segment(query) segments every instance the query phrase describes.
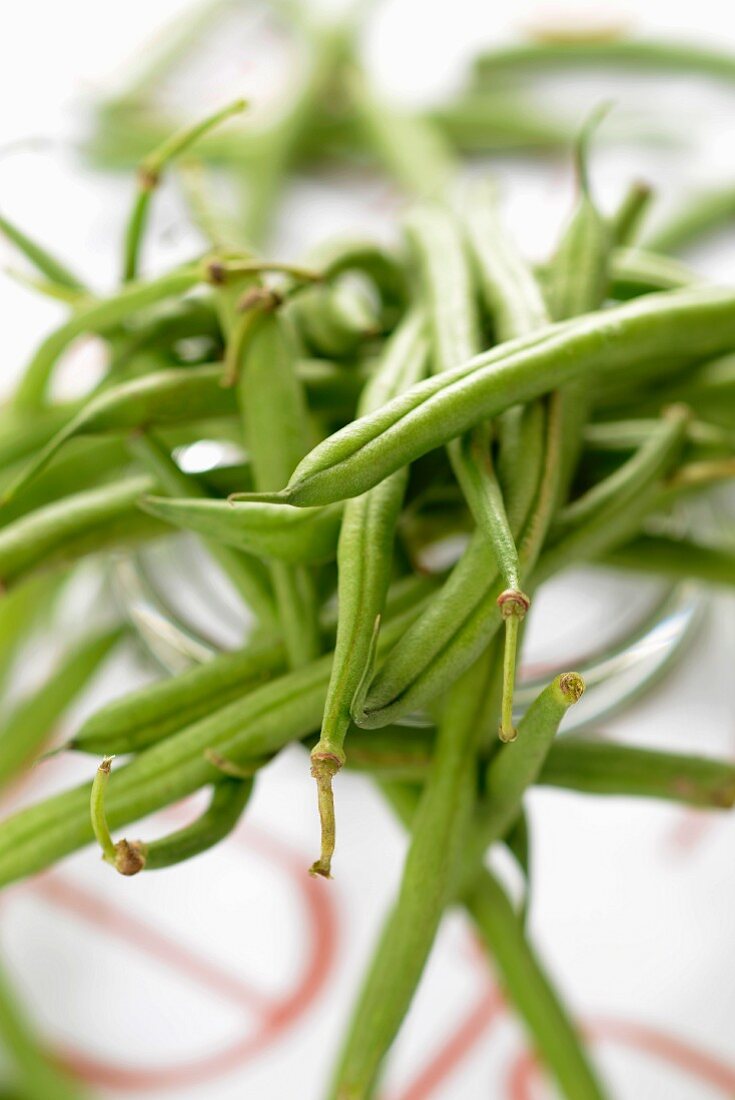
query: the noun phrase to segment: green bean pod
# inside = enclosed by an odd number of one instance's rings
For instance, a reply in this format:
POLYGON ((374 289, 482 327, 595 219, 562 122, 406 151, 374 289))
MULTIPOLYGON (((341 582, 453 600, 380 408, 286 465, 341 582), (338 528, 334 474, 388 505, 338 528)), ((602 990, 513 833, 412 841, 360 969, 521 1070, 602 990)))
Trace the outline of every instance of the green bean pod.
MULTIPOLYGON (((449 215, 438 207, 414 210, 408 221, 409 238, 418 256, 425 284, 434 339, 435 370, 441 372, 473 356, 480 348, 479 318, 477 313, 471 267, 458 227, 449 215)), ((521 588, 520 564, 503 497, 492 462, 490 426, 477 425, 467 436, 450 442, 448 450, 452 466, 477 525, 490 544, 506 588, 500 596, 502 613, 506 623, 505 685, 500 728, 500 737, 509 741, 515 734, 512 724, 512 703, 519 624, 528 610, 529 600, 521 588)))
POLYGON ((465 904, 481 941, 487 949, 498 971, 502 987, 515 1008, 533 1044, 567 1100, 604 1100, 606 1094, 596 1077, 575 1027, 553 987, 524 932, 522 923, 497 879, 484 867, 465 895, 465 904))
POLYGON ((701 281, 700 277, 687 266, 679 261, 652 251, 636 247, 618 247, 613 250, 610 261, 610 290, 613 298, 625 300, 639 295, 660 291, 687 287, 701 281))
MULTIPOLYGON (((319 790, 323 836, 321 857, 311 870, 329 878, 335 831, 331 781, 345 760, 344 743, 357 693, 369 664, 375 623, 382 616, 393 565, 393 547, 396 525, 406 488, 408 471, 398 471, 366 494, 346 503, 338 547, 338 623, 334 659, 319 741, 311 752, 312 772, 319 790)), ((388 345, 382 363, 363 393, 359 409, 369 413, 422 376, 427 366, 428 348, 423 314, 415 312, 405 319, 388 345)))
POLYGON ((671 471, 683 447, 689 413, 685 407, 675 406, 670 411, 659 432, 617 471, 569 507, 565 520, 545 551, 539 564, 537 579, 544 578, 571 561, 593 558, 602 552, 608 552, 626 541, 640 524, 643 517, 656 501, 662 479, 671 471))
POLYGON ((691 74, 720 79, 729 84, 735 82, 735 61, 730 53, 674 40, 616 37, 603 40, 536 41, 505 46, 485 51, 476 58, 474 67, 476 80, 481 84, 492 84, 497 81, 557 69, 565 71, 575 68, 591 68, 597 73, 601 67, 609 66, 629 70, 691 74))
POLYGON ((126 228, 124 241, 123 282, 129 282, 137 277, 140 250, 147 223, 152 195, 159 183, 163 170, 212 130, 234 115, 242 112, 246 105, 244 100, 238 99, 198 122, 186 126, 173 133, 143 158, 138 167, 138 177, 136 194, 126 228))
POLYGON ((610 222, 611 234, 616 247, 629 246, 634 243, 640 233, 641 226, 647 214, 654 197, 654 192, 651 186, 644 181, 635 180, 629 187, 610 222))
MULTIPOLYGON (((258 559, 246 553, 237 552, 225 545, 210 531, 205 539, 205 544, 210 555, 225 575, 246 606, 263 625, 273 626, 277 620, 274 597, 267 571, 258 559)), ((183 494, 193 497, 206 497, 206 491, 196 480, 183 473, 173 458, 157 439, 148 434, 139 433, 130 440, 129 446, 132 453, 165 490, 176 495, 183 494)), ((150 509, 143 508, 148 514, 155 515, 150 509)), ((199 503, 209 503, 205 500, 199 503)))
POLYGON ((304 506, 324 504, 363 493, 400 467, 456 437, 486 418, 579 378, 633 371, 656 357, 708 357, 725 351, 735 345, 735 296, 730 289, 694 288, 648 295, 625 304, 551 326, 532 336, 516 339, 417 385, 376 411, 353 422, 316 446, 297 467, 286 489, 277 494, 261 494, 261 498, 304 506))
POLYGON ((150 281, 128 284, 115 295, 75 312, 67 322, 55 330, 43 341, 30 361, 13 396, 16 409, 32 412, 44 405, 48 386, 57 360, 76 338, 87 333, 102 333, 117 326, 139 312, 163 301, 183 295, 203 280, 203 272, 197 264, 189 264, 150 281))
POLYGON ((605 564, 617 568, 664 576, 674 579, 695 579, 711 585, 735 586, 735 554, 731 548, 700 545, 690 540, 663 536, 641 535, 631 541, 604 553, 600 560, 605 564))
POLYGON ((334 1100, 361 1100, 370 1096, 383 1060, 400 1027, 421 976, 444 911, 452 897, 470 821, 473 798, 475 747, 485 703, 485 690, 495 654, 494 646, 450 689, 440 720, 431 767, 412 825, 412 833, 398 896, 387 918, 355 1008, 328 1096, 334 1100))
POLYGON ((135 477, 122 480, 115 485, 80 492, 23 517, 0 530, 0 581, 5 591, 38 572, 71 564, 88 555, 104 550, 133 545, 140 540, 167 533, 166 525, 142 513, 136 505, 140 496, 153 490, 156 485, 148 478, 135 477))
POLYGON ((79 436, 112 433, 127 433, 138 430, 184 424, 199 420, 235 414, 236 408, 232 393, 220 385, 222 366, 205 366, 165 370, 149 374, 106 390, 94 397, 48 442, 4 492, 3 497, 7 500, 17 493, 44 468, 68 441, 79 436))
POLYGON ((123 636, 123 632, 117 628, 86 639, 66 652, 47 680, 6 714, 0 724, 0 785, 6 784, 26 765, 31 762, 52 735, 61 716, 76 699, 123 636))
POLYGON ((341 503, 313 509, 297 509, 289 506, 256 502, 237 503, 212 500, 190 500, 147 497, 141 500, 141 507, 150 514, 166 522, 252 554, 293 564, 315 564, 331 560, 335 557, 344 507, 341 503))
POLYGON ((720 187, 692 196, 676 210, 660 225, 652 230, 645 238, 645 245, 656 251, 666 253, 677 253, 697 244, 719 228, 731 225, 735 216, 735 189, 730 183, 720 187))
MULTIPOLYGON (((117 829, 222 778, 222 772, 204 755, 210 750, 238 764, 275 753, 285 745, 315 732, 320 727, 332 659, 330 654, 307 666, 293 671, 248 693, 244 698, 231 703, 145 750, 111 776, 104 802, 110 828, 117 829)), ((0 885, 36 872, 93 841, 89 810, 90 785, 84 784, 17 813, 0 824, 0 885)), ((378 660, 382 660, 420 607, 420 602, 386 625, 378 642, 378 660)))
POLYGON ((348 93, 360 127, 383 168, 408 194, 421 198, 441 198, 456 175, 457 165, 452 149, 439 128, 429 119, 391 107, 379 101, 369 87, 365 75, 353 68, 349 75, 348 93))
MULTIPOLYGON (((252 463, 256 488, 270 489, 282 484, 309 447, 310 437, 304 394, 295 370, 296 356, 291 335, 282 319, 272 314, 265 314, 252 329, 240 362, 240 374, 237 390, 247 443, 252 463)), ((307 663, 321 651, 317 599, 314 580, 306 566, 272 560, 269 566, 280 623, 292 668, 307 663)))
POLYGON ((104 859, 122 875, 130 877, 140 872, 163 869, 182 863, 210 849, 227 837, 237 825, 254 789, 252 778, 243 779, 223 778, 214 785, 209 805, 192 823, 170 834, 151 842, 121 840, 114 843, 109 832, 104 803, 104 797, 110 772, 111 759, 107 756, 100 766, 94 781, 91 799, 92 824, 96 835, 102 846, 104 859))
POLYGON ((87 290, 82 280, 70 269, 4 216, 0 214, 0 233, 19 250, 22 254, 50 284, 66 289, 76 294, 86 294, 87 290))
POLYGON ((236 652, 219 654, 204 664, 195 666, 175 676, 146 685, 118 699, 114 699, 88 717, 68 743, 68 748, 100 756, 115 756, 139 751, 221 708, 284 671, 286 664, 285 652, 282 643, 254 643, 236 652))

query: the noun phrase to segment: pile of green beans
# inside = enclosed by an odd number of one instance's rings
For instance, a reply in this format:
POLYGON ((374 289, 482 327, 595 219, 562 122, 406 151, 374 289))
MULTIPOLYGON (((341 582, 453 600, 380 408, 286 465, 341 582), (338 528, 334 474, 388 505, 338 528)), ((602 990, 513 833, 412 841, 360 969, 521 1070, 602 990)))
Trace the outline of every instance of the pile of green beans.
MULTIPOLYGON (((670 521, 735 474, 735 288, 707 283, 671 253, 719 226, 731 207, 711 200, 646 235, 651 190, 635 180, 611 213, 598 207, 590 146, 605 134, 599 107, 578 133, 530 111, 512 87, 517 74, 588 64, 669 70, 733 81, 735 61, 704 50, 646 42, 532 43, 482 56, 461 99, 419 115, 387 105, 356 61, 356 26, 318 28, 302 23, 312 62, 271 128, 250 130, 242 100, 172 133, 150 104, 166 68, 194 41, 187 36, 126 95, 103 106, 95 156, 112 165, 140 162, 116 290, 102 296, 5 215, 0 232, 32 269, 28 284, 66 304, 69 318, 42 339, 0 416, 0 784, 12 780, 49 747, 54 726, 109 655, 132 640, 114 597, 105 626, 63 645, 57 666, 32 694, 15 699, 12 680, 35 630, 48 628, 59 593, 82 570, 111 571, 120 555, 142 560, 160 542, 176 564, 183 532, 200 541, 248 623, 238 646, 107 702, 69 731, 56 750, 95 757, 87 783, 32 804, 0 821, 0 887, 38 872, 96 840, 108 865, 127 877, 170 867, 205 852, 235 830, 268 763, 290 745, 303 747, 305 784, 313 777, 322 845, 310 873, 327 878, 351 857, 338 843, 344 765, 370 777, 410 833, 404 868, 325 1095, 332 1100, 368 1100, 376 1088, 448 907, 463 906, 560 1094, 573 1100, 602 1100, 606 1089, 501 883, 483 865, 489 847, 505 844, 526 874, 531 830, 524 811, 526 791, 536 785, 596 795, 653 798, 719 811, 735 805, 735 767, 730 762, 633 748, 588 730, 556 737, 566 714, 586 689, 579 673, 560 669, 522 714, 513 697, 526 623, 541 585, 579 563, 735 588, 734 545, 670 521), (276 197, 294 167, 326 155, 372 160, 411 198, 392 247, 361 237, 328 241, 290 263, 259 254, 276 197), (563 145, 575 160, 578 197, 548 259, 534 268, 503 225, 500 196, 491 178, 461 179, 462 149, 563 145), (205 172, 215 164, 251 188, 240 218, 225 218, 198 178, 192 210, 207 247, 171 271, 148 275, 145 247, 153 190, 194 155, 205 172), (57 365, 78 337, 93 333, 108 347, 107 372, 91 392, 69 404, 53 399, 57 365), (141 819, 204 787, 211 791, 207 808, 187 827, 153 842, 116 835, 141 819), (187 472, 186 449, 206 440, 236 457, 199 475, 187 472)), ((46 1086, 46 1066, 33 1075, 28 1035, 9 1035, 34 1097, 46 1086)))

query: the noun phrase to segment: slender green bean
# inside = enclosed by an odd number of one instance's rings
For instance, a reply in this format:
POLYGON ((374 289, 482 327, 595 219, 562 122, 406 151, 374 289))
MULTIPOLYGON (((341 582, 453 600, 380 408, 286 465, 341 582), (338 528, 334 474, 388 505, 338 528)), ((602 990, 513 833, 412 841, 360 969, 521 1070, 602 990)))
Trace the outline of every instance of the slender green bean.
POLYGON ((605 565, 647 573, 651 572, 677 579, 695 579, 716 585, 735 586, 735 553, 731 548, 703 546, 689 540, 662 536, 642 535, 630 542, 606 552, 600 559, 605 565))
MULTIPOLYGON (((144 751, 111 777, 104 803, 110 827, 116 829, 220 779, 222 772, 208 760, 204 753, 209 749, 238 764, 269 754, 318 730, 323 712, 332 658, 330 654, 309 665, 289 673, 248 693, 243 699, 231 703, 144 751)), ((89 811, 90 785, 85 784, 11 816, 0 824, 0 885, 31 874, 92 841, 93 837, 89 811)), ((384 626, 378 645, 378 657, 381 661, 421 606, 417 604, 384 626)))
POLYGON ((76 274, 4 216, 0 215, 0 233, 17 248, 42 276, 46 277, 50 284, 65 288, 70 291, 78 293, 86 293, 86 287, 76 274))
MULTIPOLYGON (((238 396, 246 439, 252 463, 256 488, 271 489, 286 480, 309 447, 310 433, 303 390, 296 374, 296 352, 291 335, 282 319, 273 314, 266 314, 252 330, 240 362, 238 396)), ((270 571, 280 623, 292 668, 314 659, 321 650, 316 589, 314 579, 306 566, 271 560, 270 571)))
MULTIPOLYGON (((262 625, 273 626, 277 619, 273 595, 268 574, 260 561, 250 555, 236 552, 221 543, 210 530, 205 541, 209 554, 219 566, 245 604, 255 615, 262 625)), ((173 458, 157 439, 152 438, 150 434, 136 434, 129 442, 131 452, 166 491, 176 494, 186 494, 193 497, 206 496, 206 490, 194 479, 183 473, 173 458)), ((144 508, 148 514, 155 515, 150 509, 144 508)))
MULTIPOLYGON (((335 838, 332 780, 345 761, 344 744, 356 695, 368 668, 375 622, 382 616, 392 569, 395 528, 407 484, 407 471, 398 471, 368 493, 349 502, 345 508, 338 548, 338 599, 339 613, 335 653, 319 741, 311 753, 312 772, 318 787, 322 826, 322 850, 312 872, 329 877, 335 838)), ((424 316, 417 312, 406 318, 387 347, 383 361, 362 395, 359 410, 366 413, 378 407, 421 377, 426 368, 428 353, 424 316)))
POLYGON ((623 199, 611 220, 611 233, 616 246, 630 246, 640 234, 642 224, 649 210, 654 197, 654 192, 651 186, 646 181, 635 180, 630 186, 623 199))
POLYGON ((735 189, 731 183, 694 196, 672 213, 664 223, 647 235, 645 241, 647 247, 665 253, 677 253, 697 244, 719 228, 731 225, 735 216, 735 189))
POLYGON ((92 827, 102 849, 104 860, 112 865, 123 876, 130 877, 142 871, 165 869, 185 861, 210 849, 228 836, 237 825, 252 793, 253 778, 241 779, 224 778, 214 785, 210 802, 206 810, 190 824, 168 835, 151 842, 121 840, 114 843, 110 834, 104 806, 104 799, 111 768, 111 758, 106 757, 99 766, 93 785, 90 803, 92 827))
POLYGON ((140 249, 148 218, 152 194, 159 184, 163 170, 217 126, 246 109, 245 100, 238 99, 199 122, 185 126, 174 133, 143 158, 138 169, 137 191, 125 233, 124 246, 123 282, 129 282, 137 278, 140 249))
POLYGON ((149 478, 136 478, 121 479, 117 484, 80 492, 38 510, 10 524, 0 531, 0 580, 5 591, 37 572, 70 564, 88 555, 102 550, 135 544, 139 540, 165 533, 168 528, 152 517, 144 515, 136 506, 140 496, 152 490, 155 484, 149 478))
POLYGON ((46 466, 66 442, 78 436, 111 433, 127 433, 137 430, 183 424, 198 420, 233 414, 236 408, 231 394, 220 384, 221 366, 202 366, 159 371, 105 390, 91 399, 36 455, 14 481, 4 490, 3 499, 9 500, 46 466))
POLYGON ((17 409, 32 412, 43 406, 48 386, 57 360, 76 338, 86 333, 102 333, 114 327, 140 311, 165 300, 180 297, 203 280, 203 273, 197 264, 189 264, 148 282, 132 283, 126 286, 114 296, 78 311, 64 324, 53 332, 43 341, 30 361, 14 395, 14 404, 17 409))
POLYGON ((655 356, 709 356, 728 350, 735 342, 735 297, 732 290, 695 288, 648 295, 629 303, 547 327, 538 334, 511 341, 460 366, 418 384, 377 411, 351 423, 317 446, 297 467, 287 489, 275 494, 261 494, 261 498, 304 506, 328 503, 366 491, 393 471, 458 436, 478 422, 577 378, 624 371, 630 373, 655 356))
POLYGON ((313 564, 334 560, 344 507, 341 503, 313 509, 297 509, 289 506, 255 502, 241 503, 210 500, 190 500, 149 497, 141 499, 141 508, 164 521, 211 538, 230 546, 267 558, 272 557, 291 564, 313 564))
POLYGON ((29 696, 23 699, 3 717, 0 727, 0 784, 5 784, 33 759, 53 734, 57 724, 66 710, 76 699, 123 636, 121 629, 117 628, 86 639, 66 652, 47 680, 29 696))
POLYGON ((413 822, 412 835, 398 896, 386 921, 359 997, 328 1096, 336 1100, 360 1100, 370 1096, 381 1064, 405 1016, 429 954, 444 910, 451 898, 469 824, 473 794, 475 749, 487 682, 496 650, 493 646, 450 690, 441 716, 431 768, 413 822))

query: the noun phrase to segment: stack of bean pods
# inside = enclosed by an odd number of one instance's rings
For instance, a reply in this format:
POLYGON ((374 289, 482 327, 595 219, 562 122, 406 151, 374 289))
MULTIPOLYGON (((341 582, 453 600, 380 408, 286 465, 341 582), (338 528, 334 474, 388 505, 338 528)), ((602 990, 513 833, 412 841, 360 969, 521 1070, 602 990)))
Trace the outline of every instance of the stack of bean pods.
MULTIPOLYGON (((505 844, 525 870, 530 845, 522 798, 530 785, 673 800, 701 807, 728 808, 735 802, 735 768, 727 762, 632 748, 588 734, 554 738, 565 714, 585 689, 571 669, 552 679, 514 726, 514 668, 527 614, 542 583, 574 563, 589 562, 718 584, 735 584, 733 551, 665 532, 670 509, 735 474, 735 289, 704 284, 676 259, 636 244, 650 193, 634 184, 611 216, 598 209, 586 166, 593 119, 576 142, 578 200, 547 263, 537 270, 523 258, 501 222, 496 191, 486 180, 462 184, 431 123, 371 106, 367 142, 395 178, 421 175, 423 196, 408 208, 393 251, 367 239, 330 242, 298 262, 268 261, 246 246, 200 189, 195 206, 212 239, 207 251, 161 276, 140 275, 141 247, 156 187, 173 162, 214 142, 220 126, 245 107, 238 102, 163 141, 143 159, 124 243, 121 288, 105 298, 5 218, 0 228, 34 267, 36 288, 68 303, 69 319, 41 342, 2 416, 0 542, 0 676, 4 683, 26 638, 82 562, 188 531, 199 537, 256 623, 243 646, 106 704, 83 723, 63 749, 104 757, 93 781, 22 810, 0 824, 0 884, 40 871, 97 838, 106 861, 125 876, 171 866, 212 847, 235 827, 265 766, 286 746, 301 741, 311 752, 323 843, 312 872, 329 878, 336 837, 333 780, 344 764, 367 772, 411 834, 403 877, 362 988, 328 1095, 343 1100, 369 1097, 412 998, 448 906, 464 906, 540 1056, 564 1096, 584 1100, 605 1095, 582 1044, 524 932, 524 919, 483 861, 491 844, 505 844), (51 398, 57 365, 72 342, 93 333, 109 348, 107 373, 91 394, 70 404, 51 398), (198 821, 152 842, 112 838, 111 833, 206 786, 212 800, 198 821), (183 448, 202 439, 240 445, 240 460, 195 478, 176 462, 183 448), (451 535, 462 549, 448 568, 432 569, 432 548, 451 535)), ((4 714, 0 742, 0 778, 7 781, 44 748, 54 722, 126 631, 115 625, 73 647, 38 693, 4 714)), ((314 105, 302 99, 284 142, 313 133, 314 105)), ((280 145, 273 156, 271 184, 287 161, 280 145)))

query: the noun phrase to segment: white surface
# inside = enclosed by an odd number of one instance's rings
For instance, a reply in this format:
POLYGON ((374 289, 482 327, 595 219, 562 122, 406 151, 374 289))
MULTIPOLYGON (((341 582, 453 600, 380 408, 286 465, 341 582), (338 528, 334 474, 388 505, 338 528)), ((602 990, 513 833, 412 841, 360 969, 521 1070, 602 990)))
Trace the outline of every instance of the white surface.
MULTIPOLYGON (((226 1073, 147 1093, 131 1083, 99 1090, 101 1095, 264 1100, 317 1100, 366 956, 400 873, 401 833, 366 784, 352 776, 339 777, 340 842, 334 883, 311 882, 304 873, 317 842, 312 786, 304 755, 294 749, 270 767, 247 816, 259 835, 272 835, 289 853, 265 860, 253 853, 250 824, 244 831, 245 854, 236 841, 179 869, 127 882, 107 873, 90 851, 74 857, 49 881, 107 904, 133 928, 140 919, 220 968, 219 992, 183 977, 180 963, 168 969, 114 938, 101 914, 91 926, 69 911, 59 887, 26 884, 7 893, 1 942, 36 1017, 50 1038, 107 1062, 176 1068, 253 1033, 257 1016, 242 990, 223 993, 221 976, 278 996, 312 953, 315 928, 336 937, 335 958, 314 998, 271 1045, 263 1040, 226 1073)), ((530 798, 535 847, 532 928, 550 969, 580 1015, 636 1022, 677 1037, 735 1067, 734 820, 624 800, 604 801, 544 791, 530 798)), ((84 104, 122 72, 155 30, 187 8, 177 0, 101 4, 90 0, 29 0, 6 11, 0 47, 1 146, 37 137, 51 141, 36 150, 9 149, 0 159, 0 208, 103 287, 113 285, 129 180, 90 173, 68 149, 84 128, 84 104)), ((506 1016, 496 1022, 435 1091, 407 1087, 486 993, 487 978, 462 921, 449 919, 391 1064, 389 1100, 515 1098, 508 1079, 524 1039, 506 1016)), ((400 0, 380 7, 369 38, 368 57, 388 87, 410 99, 451 84, 465 50, 507 34, 551 5, 515 4, 512 23, 496 6, 465 0, 446 5, 400 0)), ((725 599, 685 664, 631 711, 605 729, 642 744, 734 754, 733 602, 725 599)), ((594 159, 604 201, 612 202, 630 176, 652 176, 669 196, 692 184, 735 177, 734 98, 694 85, 653 81, 637 88, 646 109, 685 128, 691 148, 604 150, 594 159)), ((627 1051, 619 1042, 599 1047, 615 1100, 703 1100, 735 1093, 627 1051)), ((514 184, 508 207, 522 238, 530 249, 551 241, 572 193, 568 165, 556 165, 543 177, 517 163, 501 169, 514 184)), ((691 35, 735 47, 735 12, 728 4, 632 1, 605 9, 626 14, 634 27, 691 35)), ((63 311, 2 278, 3 380, 8 382, 63 311)), ((311 186, 288 206, 308 211, 309 239, 356 218, 355 206, 311 186)), ((165 264, 181 247, 179 206, 168 196, 160 197, 155 260, 165 264)), ((89 764, 60 762, 33 776, 30 798, 89 773, 89 764)), ((727 276, 735 249, 702 259, 708 270, 727 276)), ((283 227, 283 247, 305 243, 295 219, 283 227)), ((598 14, 601 4, 574 6, 598 14)))

